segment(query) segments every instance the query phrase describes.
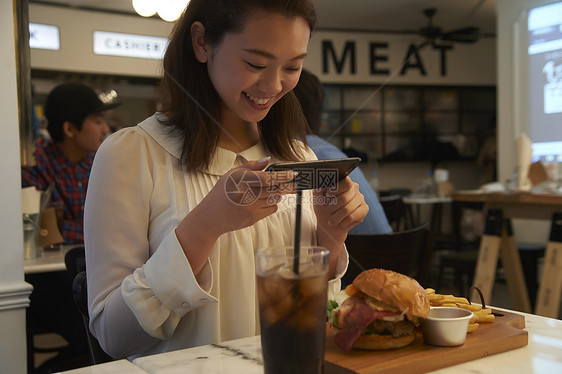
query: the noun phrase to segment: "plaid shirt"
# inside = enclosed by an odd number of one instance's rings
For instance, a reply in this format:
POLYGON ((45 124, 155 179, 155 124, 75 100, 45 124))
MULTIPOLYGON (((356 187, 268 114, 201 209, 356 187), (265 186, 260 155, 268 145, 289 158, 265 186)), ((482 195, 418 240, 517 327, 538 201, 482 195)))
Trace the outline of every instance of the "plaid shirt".
POLYGON ((35 157, 36 165, 22 167, 22 187, 34 186, 39 190, 45 191, 51 182, 55 182, 51 202, 62 202, 64 206, 64 216, 63 225, 59 228, 66 244, 83 244, 83 220, 84 206, 89 176, 91 171, 94 154, 90 154, 77 164, 71 163, 57 145, 50 140, 38 139, 35 142, 35 157))

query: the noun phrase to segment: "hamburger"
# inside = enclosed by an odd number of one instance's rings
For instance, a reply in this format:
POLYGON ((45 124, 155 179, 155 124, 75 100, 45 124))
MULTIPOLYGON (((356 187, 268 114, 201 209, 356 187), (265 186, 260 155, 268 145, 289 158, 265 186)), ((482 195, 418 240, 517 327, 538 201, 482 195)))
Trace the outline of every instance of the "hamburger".
POLYGON ((388 270, 380 269, 371 269, 362 272, 354 279, 353 283, 340 292, 334 300, 330 300, 328 304, 329 323, 336 331, 334 336, 336 344, 343 350, 349 352, 353 349, 378 350, 393 349, 409 345, 413 342, 418 325, 418 317, 427 317, 430 307, 427 294, 417 281, 405 275, 388 270))

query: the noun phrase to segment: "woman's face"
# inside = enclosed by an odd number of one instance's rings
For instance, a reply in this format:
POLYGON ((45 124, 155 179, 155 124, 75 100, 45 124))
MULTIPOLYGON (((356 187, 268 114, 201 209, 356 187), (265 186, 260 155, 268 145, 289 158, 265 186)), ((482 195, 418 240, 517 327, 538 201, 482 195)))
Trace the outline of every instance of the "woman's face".
POLYGON ((226 34, 223 41, 210 49, 208 63, 209 76, 223 103, 223 121, 233 115, 247 122, 258 122, 264 118, 273 104, 296 86, 307 50, 310 33, 309 27, 305 20, 299 17, 291 19, 276 13, 258 12, 249 18, 244 30, 237 34, 226 34))

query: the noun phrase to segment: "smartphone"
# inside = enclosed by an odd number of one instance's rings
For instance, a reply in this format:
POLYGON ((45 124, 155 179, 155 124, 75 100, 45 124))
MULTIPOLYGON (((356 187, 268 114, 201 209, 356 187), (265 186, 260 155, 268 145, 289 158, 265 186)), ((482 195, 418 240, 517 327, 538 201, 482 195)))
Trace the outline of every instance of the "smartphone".
POLYGON ((279 171, 290 170, 297 171, 298 174, 293 181, 297 184, 297 189, 301 190, 323 188, 335 188, 338 182, 346 177, 360 164, 361 160, 359 157, 354 157, 350 158, 307 161, 295 162, 275 163, 268 166, 265 171, 279 171))

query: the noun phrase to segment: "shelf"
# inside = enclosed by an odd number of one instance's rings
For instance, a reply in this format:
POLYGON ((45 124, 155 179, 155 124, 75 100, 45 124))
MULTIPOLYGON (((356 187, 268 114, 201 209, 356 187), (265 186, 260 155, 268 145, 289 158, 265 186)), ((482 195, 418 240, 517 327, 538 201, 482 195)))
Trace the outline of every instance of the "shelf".
POLYGON ((395 161, 421 161, 474 160, 485 138, 494 134, 496 113, 496 87, 388 86, 376 91, 379 86, 361 85, 330 84, 325 86, 326 98, 323 115, 323 133, 340 141, 340 149, 345 144, 382 161, 391 158, 395 161))

